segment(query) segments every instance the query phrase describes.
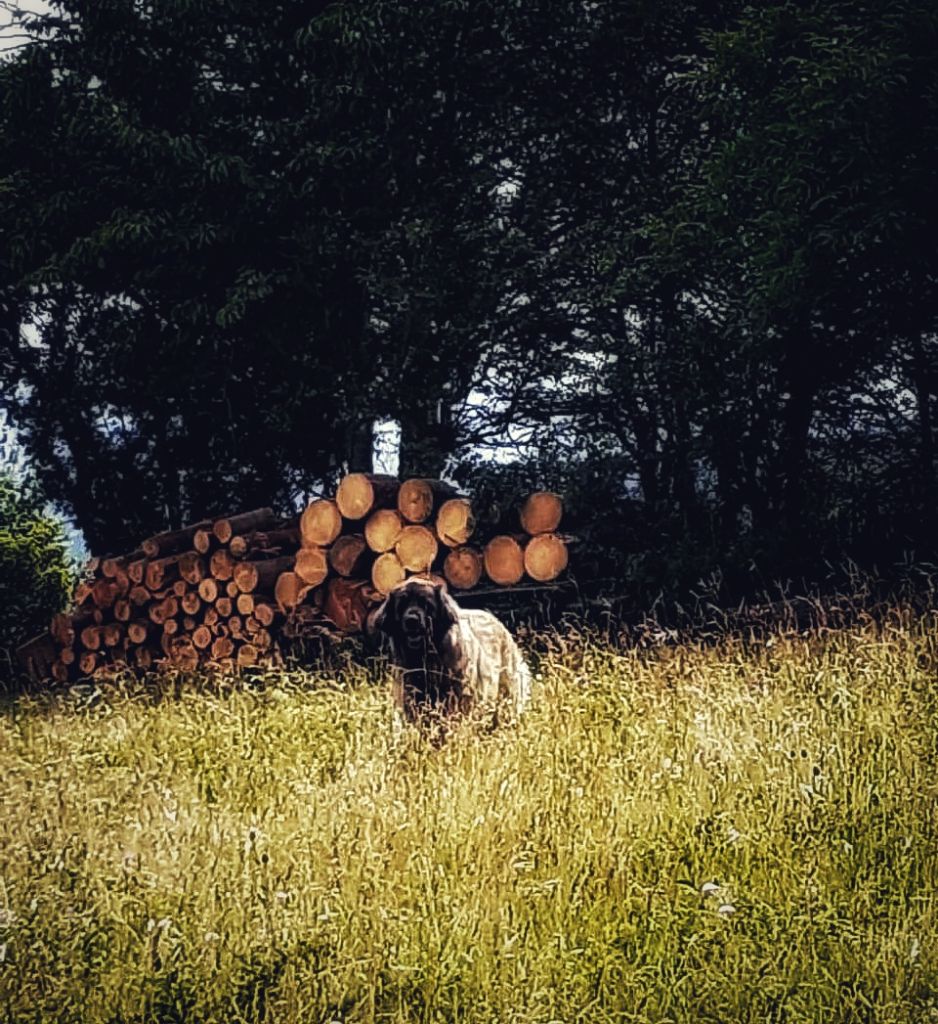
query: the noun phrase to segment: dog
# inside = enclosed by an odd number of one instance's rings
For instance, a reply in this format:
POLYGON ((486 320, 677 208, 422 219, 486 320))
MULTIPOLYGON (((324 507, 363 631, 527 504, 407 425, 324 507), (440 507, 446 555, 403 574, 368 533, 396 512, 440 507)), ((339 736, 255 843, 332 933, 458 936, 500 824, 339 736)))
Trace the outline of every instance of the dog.
POLYGON ((439 581, 413 576, 396 586, 376 611, 371 627, 389 639, 396 671, 393 686, 394 702, 406 721, 417 724, 433 719, 450 721, 455 717, 487 717, 495 724, 521 714, 530 700, 531 672, 508 629, 491 612, 460 608, 439 581))

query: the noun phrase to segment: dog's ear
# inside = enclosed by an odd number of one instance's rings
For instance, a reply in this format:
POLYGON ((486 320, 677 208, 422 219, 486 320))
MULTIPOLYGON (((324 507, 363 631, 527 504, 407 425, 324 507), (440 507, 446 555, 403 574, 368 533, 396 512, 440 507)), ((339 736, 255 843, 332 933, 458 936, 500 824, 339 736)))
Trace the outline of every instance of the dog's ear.
POLYGON ((370 622, 370 627, 372 631, 390 635, 393 630, 393 625, 396 619, 397 605, 397 593, 392 591, 378 608, 370 622))
POLYGON ((442 584, 435 588, 435 598, 437 605, 435 618, 438 632, 443 635, 451 628, 457 624, 459 619, 459 607, 442 584))

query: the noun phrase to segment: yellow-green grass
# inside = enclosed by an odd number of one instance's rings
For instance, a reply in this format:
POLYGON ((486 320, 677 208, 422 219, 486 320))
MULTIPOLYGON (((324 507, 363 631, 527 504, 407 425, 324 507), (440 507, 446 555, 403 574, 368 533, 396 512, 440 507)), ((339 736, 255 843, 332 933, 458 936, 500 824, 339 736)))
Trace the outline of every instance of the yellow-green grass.
POLYGON ((335 677, 271 676, 256 686, 186 684, 158 695, 133 687, 10 702, 0 716, 0 1022, 463 1021, 467 1022, 748 1021, 934 1021, 938 1019, 937 812, 938 632, 934 619, 895 615, 889 624, 747 644, 737 641, 618 652, 580 637, 555 638, 538 660, 534 706, 519 725, 486 735, 460 734, 436 750, 396 723, 380 674, 350 670, 335 677))

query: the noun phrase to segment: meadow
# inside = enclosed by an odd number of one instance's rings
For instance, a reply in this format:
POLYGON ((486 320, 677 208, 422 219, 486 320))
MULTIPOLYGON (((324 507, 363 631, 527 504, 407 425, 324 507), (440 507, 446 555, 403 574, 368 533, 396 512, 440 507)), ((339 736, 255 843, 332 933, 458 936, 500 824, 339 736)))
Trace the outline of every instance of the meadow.
POLYGON ((395 723, 381 666, 328 673, 275 673, 253 683, 193 680, 147 687, 134 683, 7 699, 0 716, 0 1022, 25 1022, 489 1022, 938 1022, 938 771, 938 620, 897 610, 847 629, 778 632, 756 642, 736 638, 620 648, 577 634, 541 638, 534 653, 536 690, 533 708, 518 725, 482 736, 465 730, 437 749, 395 723))

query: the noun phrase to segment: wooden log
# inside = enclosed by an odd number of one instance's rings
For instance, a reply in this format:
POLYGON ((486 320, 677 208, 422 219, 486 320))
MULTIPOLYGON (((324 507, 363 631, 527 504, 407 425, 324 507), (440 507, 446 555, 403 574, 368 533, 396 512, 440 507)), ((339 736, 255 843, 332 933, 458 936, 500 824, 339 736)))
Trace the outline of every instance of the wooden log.
POLYGON ((253 614, 255 607, 255 601, 252 593, 239 593, 235 601, 238 614, 245 616, 253 614))
POLYGON ((72 665, 76 662, 77 658, 74 648, 75 647, 70 646, 66 647, 63 647, 59 652, 58 660, 62 662, 65 665, 70 667, 72 665))
POLYGON ((192 633, 199 625, 195 618, 187 615, 182 618, 182 628, 185 632, 192 633))
POLYGON ((437 539, 432 530, 425 526, 413 524, 404 527, 394 549, 397 556, 404 569, 414 572, 422 572, 429 571, 437 557, 439 549, 437 539))
POLYGON ((486 574, 498 585, 512 585, 518 583, 524 575, 524 557, 522 549, 517 540, 508 535, 498 535, 485 546, 483 558, 486 574))
POLYGON ((335 502, 325 499, 316 499, 308 504, 300 519, 300 536, 303 547, 321 547, 328 546, 340 535, 342 528, 342 517, 335 502))
POLYGON ((230 636, 239 639, 244 636, 243 621, 241 617, 236 615, 233 615, 227 619, 227 624, 230 636))
POLYGON ((148 558, 140 558, 129 563, 127 567, 127 573, 129 578, 133 584, 139 585, 143 583, 145 579, 145 575, 148 562, 148 558))
POLYGON ((328 577, 329 567, 326 552, 320 548, 303 546, 296 554, 294 564, 281 571, 287 571, 291 568, 304 584, 308 586, 318 586, 328 577))
POLYGON ((111 608, 119 593, 119 586, 115 580, 103 578, 96 581, 93 586, 92 597, 95 606, 100 609, 106 609, 111 608))
POLYGON ((122 642, 124 634, 124 629, 122 625, 118 623, 108 623, 103 628, 103 638, 105 646, 109 648, 115 647, 122 642))
POLYGON ((164 636, 174 636, 180 632, 180 623, 174 618, 168 618, 163 621, 162 627, 164 636))
POLYGON ((173 596, 168 596, 160 601, 152 603, 148 611, 148 616, 151 621, 158 625, 163 625, 167 619, 175 617, 178 613, 178 600, 173 596))
POLYGON ((385 552, 377 557, 372 567, 371 578, 373 586, 380 594, 387 594, 400 582, 406 577, 406 572, 395 552, 385 552))
POLYGON ((395 508, 400 484, 396 477, 377 474, 353 473, 346 475, 340 483, 336 493, 335 502, 342 516, 351 520, 360 520, 376 508, 395 508))
POLYGON ((74 642, 75 638, 75 624, 73 617, 63 612, 55 614, 52 618, 49 631, 52 638, 59 647, 71 646, 74 642))
POLYGON ((52 663, 50 671, 53 680, 58 683, 62 684, 67 682, 69 678, 69 667, 58 658, 52 663))
POLYGON ((137 668, 143 671, 147 671, 152 667, 153 661, 153 654, 149 647, 144 646, 136 647, 133 653, 133 661, 137 668))
POLYGON ((553 533, 559 525, 562 517, 563 507, 562 499, 556 493, 545 491, 538 491, 531 494, 526 498, 519 511, 519 517, 522 529, 531 536, 546 533, 553 533))
POLYGON ((230 629, 226 623, 218 622, 216 624, 210 627, 212 631, 213 636, 218 637, 226 637, 230 636, 230 629))
POLYGON ((180 603, 183 611, 186 615, 193 616, 199 613, 202 603, 202 601, 197 591, 187 591, 180 599, 180 603))
POLYGON ((107 578, 114 578, 120 574, 129 572, 129 565, 146 557, 146 553, 141 547, 131 552, 120 556, 110 556, 102 559, 100 563, 100 573, 107 578))
POLYGON ((259 653, 257 647, 250 643, 243 643, 238 649, 236 657, 236 662, 239 667, 249 667, 257 664, 259 657, 259 653))
POLYGON ((539 582, 547 582, 557 579, 567 567, 569 558, 567 546, 561 538, 553 533, 541 533, 532 537, 524 549, 524 568, 528 575, 539 582))
POLYGON ((203 623, 209 627, 213 627, 219 622, 220 618, 218 611, 213 607, 209 607, 205 609, 203 616, 203 623))
POLYGON ((465 545, 450 550, 445 559, 443 567, 443 573, 446 580, 455 590, 468 590, 476 586, 482 575, 484 566, 482 553, 476 549, 465 545))
POLYGON ((193 535, 192 544, 195 551, 201 555, 206 555, 211 551, 216 542, 214 535, 209 527, 197 529, 193 535))
POLYGON ((354 580, 340 577, 331 579, 326 586, 326 594, 322 612, 344 633, 355 633, 360 631, 370 609, 381 600, 381 596, 368 580, 354 580))
POLYGON ((131 601, 121 598, 114 602, 113 610, 114 618, 120 622, 127 622, 131 619, 132 606, 131 601))
POLYGON ((212 577, 220 581, 227 581, 232 579, 234 568, 236 563, 227 549, 221 548, 213 552, 210 558, 209 566, 212 577))
POLYGON ((85 580, 81 580, 76 585, 73 597, 73 602, 76 608, 80 608, 84 605, 91 602, 93 591, 93 584, 85 580))
POLYGON ((172 585, 170 589, 173 595, 180 599, 187 593, 189 592, 189 584, 187 584, 185 580, 180 579, 175 581, 172 585))
POLYGON ((217 582, 211 578, 205 578, 198 583, 198 593, 203 602, 207 604, 213 604, 219 596, 219 590, 217 582))
POLYGON ((281 549, 282 553, 297 549, 301 544, 301 537, 298 519, 295 525, 285 526, 272 530, 256 531, 249 535, 247 539, 251 549, 281 549))
POLYGON ((51 667, 57 657, 57 645, 50 632, 44 632, 20 645, 16 650, 16 656, 19 663, 30 679, 39 683, 51 675, 51 667))
POLYGON ((96 651, 102 646, 102 633, 103 627, 99 626, 88 626, 81 630, 80 638, 82 646, 88 651, 96 651))
POLYGON ((244 630, 249 634, 256 634, 262 627, 259 621, 252 615, 245 617, 244 624, 244 630))
POLYGON ((193 551, 184 553, 179 563, 179 572, 181 579, 193 586, 197 586, 200 581, 205 577, 206 573, 204 560, 197 552, 193 551))
POLYGON ((411 478, 401 483, 397 497, 397 508, 404 520, 418 524, 424 523, 431 519, 434 512, 446 501, 459 495, 456 488, 442 481, 433 479, 411 478))
POLYGON ((448 547, 457 547, 465 545, 475 531, 476 522, 470 501, 465 498, 452 498, 443 503, 437 514, 435 522, 436 533, 440 541, 448 547))
POLYGON ((270 627, 274 622, 276 618, 276 611, 273 606, 265 602, 254 602, 253 613, 262 626, 266 628, 270 627))
POLYGON ((131 588, 128 596, 131 603, 134 607, 140 607, 148 603, 151 599, 151 592, 146 587, 137 585, 131 588))
POLYGON ((217 518, 212 525, 212 531, 217 540, 222 544, 227 544, 235 534, 243 534, 258 529, 264 529, 276 525, 277 518, 271 508, 261 508, 228 517, 217 518))
POLYGON ((192 634, 192 641, 195 647, 200 650, 204 650, 210 646, 212 642, 212 635, 210 629, 203 625, 197 628, 192 634))
POLYGON ((233 607, 231 599, 227 597, 219 597, 214 604, 220 618, 227 618, 232 615, 233 607))
POLYGON ((142 543, 141 547, 145 555, 152 559, 157 559, 172 555, 191 547, 196 533, 202 530, 207 530, 211 528, 211 520, 204 520, 180 529, 161 533, 149 538, 142 543))
POLYGON ((237 563, 234 568, 234 580, 240 593, 272 593, 276 586, 277 580, 281 573, 292 570, 299 572, 300 556, 303 556, 302 566, 305 571, 310 571, 310 552, 322 554, 318 549, 301 549, 295 559, 293 555, 286 555, 279 558, 261 561, 248 561, 237 563))
POLYGON ((274 597, 278 607, 282 613, 288 614, 301 604, 303 600, 312 588, 309 584, 306 584, 294 571, 288 571, 280 574, 275 585, 274 597))
POLYGON ((328 553, 328 561, 333 570, 340 576, 349 577, 366 575, 370 571, 370 567, 376 553, 370 549, 363 535, 359 534, 347 534, 336 539, 328 553))
POLYGON ((250 642, 261 652, 270 652, 274 647, 274 642, 270 632, 262 627, 252 634, 250 642))
POLYGON ((395 509, 378 509, 369 516, 364 527, 364 537, 370 549, 378 553, 382 553, 393 549, 399 538, 404 525, 403 516, 395 509))
POLYGON ((234 644, 228 637, 218 637, 211 643, 211 656, 213 660, 218 661, 229 658, 234 654, 234 644))
POLYGON ((91 676, 103 662, 102 657, 95 652, 90 650, 81 655, 78 662, 80 675, 84 677, 91 676))
POLYGON ((145 574, 145 584, 152 591, 157 591, 171 584, 179 576, 179 564, 185 554, 175 554, 170 556, 152 560, 148 563, 145 574))
POLYGON ((188 637, 171 638, 169 646, 168 658, 172 667, 185 672, 192 672, 198 667, 199 661, 198 651, 188 637))
POLYGON ((127 627, 127 634, 129 641, 133 644, 144 644, 149 634, 151 624, 146 620, 138 619, 129 623, 127 627))

